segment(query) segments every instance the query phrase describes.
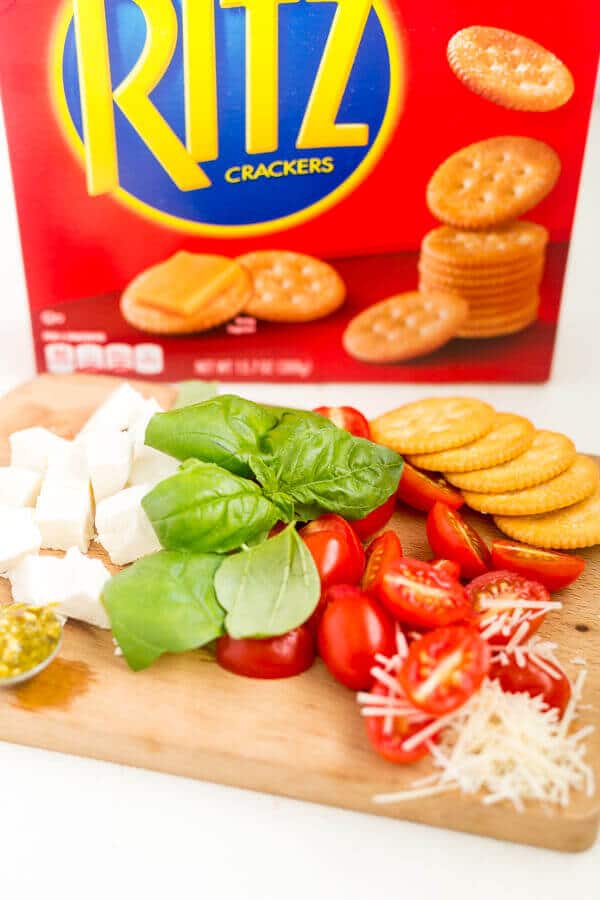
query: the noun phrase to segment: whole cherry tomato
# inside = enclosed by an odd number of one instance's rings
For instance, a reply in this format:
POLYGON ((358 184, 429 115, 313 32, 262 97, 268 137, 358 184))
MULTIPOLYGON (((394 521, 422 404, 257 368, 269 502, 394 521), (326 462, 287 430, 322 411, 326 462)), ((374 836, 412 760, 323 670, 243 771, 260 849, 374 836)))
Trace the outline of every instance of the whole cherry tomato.
MULTIPOLYGON (((410 722, 401 716, 394 716, 391 722, 391 730, 387 731, 384 726, 385 718, 381 716, 365 716, 366 731, 369 741, 378 754, 388 761, 397 764, 405 764, 415 762, 428 754, 427 741, 423 742, 411 750, 404 749, 404 742, 425 727, 430 719, 424 715, 422 721, 410 722)), ((390 697, 390 691, 381 684, 376 684, 370 692, 378 696, 390 697)), ((435 735, 432 740, 436 739, 435 735)))
POLYGON ((556 677, 552 677, 548 672, 535 663, 526 653, 523 657, 523 665, 519 666, 511 654, 507 665, 497 662, 492 665, 489 677, 499 681, 503 691, 510 693, 526 693, 533 697, 541 695, 548 706, 557 708, 562 719, 571 696, 571 688, 570 683, 565 673, 549 664, 556 673, 556 677))
POLYGON ((375 596, 399 622, 417 628, 435 628, 470 619, 472 608, 465 591, 460 583, 445 573, 435 569, 428 563, 409 558, 403 558, 392 563, 382 570, 374 588, 375 596))
POLYGON ((403 557, 403 549, 399 538, 395 531, 389 530, 376 537, 368 546, 366 552, 367 565, 362 580, 362 588, 372 594, 376 593, 382 575, 391 563, 403 557))
POLYGON ((396 505, 396 494, 394 493, 383 504, 361 519, 349 521, 349 523, 361 540, 365 541, 387 524, 393 515, 396 505))
POLYGON ((476 624, 480 631, 491 644, 502 645, 508 644, 518 630, 522 628, 521 643, 538 630, 545 616, 544 606, 551 601, 550 595, 543 585, 506 570, 486 573, 476 578, 467 585, 466 590, 476 618, 476 624))
POLYGON ((398 489, 398 498, 405 503, 416 509, 427 512, 439 501, 451 507, 457 509, 463 505, 464 501, 460 492, 453 488, 442 478, 434 478, 416 469, 405 461, 403 466, 402 473, 398 489))
POLYGON ((560 552, 539 549, 507 540, 497 540, 492 542, 491 553, 493 566, 497 569, 512 571, 522 576, 536 581, 542 584, 551 592, 560 590, 573 582, 582 572, 585 566, 585 560, 578 556, 560 552))
POLYGON ((363 438, 370 439, 370 431, 369 424, 364 415, 354 408, 346 406, 336 407, 323 406, 314 409, 314 412, 327 418, 341 429, 349 432, 355 436, 363 438))
POLYGON ((452 626, 432 631, 412 643, 399 674, 399 680, 408 697, 414 704, 433 716, 443 716, 462 706, 478 688, 490 669, 491 659, 490 647, 481 637, 476 629, 464 626, 452 626))
POLYGON ((329 589, 326 596, 326 604, 318 630, 318 650, 327 667, 336 679, 353 690, 368 690, 372 683, 371 671, 377 654, 392 656, 396 650, 395 626, 389 614, 369 595, 358 588, 347 585, 338 585, 329 589))
POLYGON ((354 531, 343 518, 335 514, 325 514, 300 529, 299 533, 312 555, 320 575, 322 591, 336 584, 357 584, 361 579, 365 565, 365 556, 363 548, 354 531))
POLYGON ((430 565, 437 570, 445 573, 456 580, 460 580, 461 574, 461 569, 459 564, 453 560, 437 558, 430 561, 430 565))
POLYGON ((442 503, 436 503, 429 512, 426 525, 427 537, 431 548, 435 556, 450 559, 460 564, 462 575, 466 578, 473 578, 489 570, 491 563, 491 556, 486 544, 480 536, 463 518, 457 511, 442 503))
POLYGON ((216 647, 217 662, 225 669, 238 675, 254 678, 265 679, 285 678, 299 674, 310 668, 315 658, 315 650, 314 639, 305 624, 281 636, 264 639, 236 639, 226 636, 219 638, 216 647))

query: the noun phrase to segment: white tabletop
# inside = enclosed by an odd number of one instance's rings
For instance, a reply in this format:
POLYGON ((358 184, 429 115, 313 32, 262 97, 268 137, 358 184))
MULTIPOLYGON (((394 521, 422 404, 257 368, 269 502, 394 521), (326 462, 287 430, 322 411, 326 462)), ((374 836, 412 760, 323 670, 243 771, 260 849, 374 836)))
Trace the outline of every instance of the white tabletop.
MULTIPOLYGON (((414 896, 422 900, 481 900, 529 900, 533 897, 556 900, 570 896, 585 900, 597 895, 600 866, 600 843, 583 855, 571 856, 488 840, 91 761, 0 743, 0 891, 3 896, 81 898, 112 897, 136 900, 187 895, 241 900, 314 898, 332 900, 414 896)), ((490 400, 500 409, 523 413, 540 425, 570 433, 582 450, 600 453, 599 397, 600 393, 600 266, 598 241, 600 200, 600 109, 596 110, 588 151, 553 376, 547 385, 416 386, 408 385, 242 385, 239 390, 251 398, 309 407, 324 403, 352 403, 369 415, 429 393, 470 392, 490 400)), ((0 394, 33 375, 33 360, 22 270, 3 133, 0 126, 0 282, 2 289, 0 328, 0 394)))

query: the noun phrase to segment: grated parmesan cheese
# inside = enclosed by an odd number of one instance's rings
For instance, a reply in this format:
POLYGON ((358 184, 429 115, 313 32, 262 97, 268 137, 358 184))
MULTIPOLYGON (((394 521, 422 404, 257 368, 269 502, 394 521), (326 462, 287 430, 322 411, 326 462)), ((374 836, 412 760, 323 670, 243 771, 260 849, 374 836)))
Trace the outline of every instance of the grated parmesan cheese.
POLYGON ((410 789, 394 793, 376 795, 373 799, 377 804, 394 803, 454 790, 470 794, 483 793, 482 802, 485 806, 508 800, 521 812, 529 799, 564 806, 569 803, 571 792, 585 790, 589 797, 595 793, 594 771, 585 760, 586 749, 584 739, 595 729, 591 725, 569 733, 580 704, 585 675, 582 670, 573 686, 572 696, 563 718, 559 719, 557 710, 546 705, 540 697, 503 692, 498 681, 485 680, 477 693, 460 709, 428 726, 409 739, 413 746, 426 739, 435 767, 440 771, 414 782, 410 789), (441 730, 438 744, 430 740, 434 732, 441 730))

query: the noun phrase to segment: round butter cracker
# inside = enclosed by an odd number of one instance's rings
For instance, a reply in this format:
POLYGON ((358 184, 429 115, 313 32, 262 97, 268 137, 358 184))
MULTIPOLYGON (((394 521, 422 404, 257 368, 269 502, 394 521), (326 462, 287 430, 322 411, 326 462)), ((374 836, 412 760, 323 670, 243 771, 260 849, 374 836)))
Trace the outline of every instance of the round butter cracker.
POLYGON ((600 487, 590 497, 576 504, 561 510, 537 516, 502 516, 494 517, 494 521, 499 530, 512 539, 545 549, 568 550, 583 549, 600 543, 600 487))
POLYGON ((568 507, 585 499, 595 492, 600 482, 600 471, 595 463, 589 457, 577 455, 572 465, 561 474, 542 484, 518 491, 490 494, 463 491, 464 500, 468 506, 480 512, 503 516, 536 515, 568 507))
POLYGON ((461 30, 450 39, 447 50, 449 64, 456 76, 473 92, 504 107, 535 112, 543 112, 556 109, 568 102, 574 91, 574 82, 570 71, 559 58, 541 45, 527 37, 500 28, 481 26, 472 26, 461 30))
POLYGON ((526 418, 508 413, 498 413, 491 431, 478 440, 458 448, 437 453, 413 455, 408 457, 408 461, 418 468, 445 473, 452 472, 465 472, 501 464, 516 457, 528 449, 534 439, 535 429, 531 422, 526 418))
POLYGON ((487 139, 460 149, 440 165, 429 182, 426 195, 428 207, 434 216, 449 225, 466 229, 478 229, 496 226, 517 218, 539 204, 551 191, 559 177, 561 165, 558 155, 550 146, 534 138, 517 136, 501 136, 487 139))
POLYGON ((470 443, 485 435, 492 429, 496 414, 492 406, 478 399, 462 397, 441 397, 421 400, 404 405, 381 416, 370 423, 372 440, 405 454, 428 453, 451 449, 470 443))

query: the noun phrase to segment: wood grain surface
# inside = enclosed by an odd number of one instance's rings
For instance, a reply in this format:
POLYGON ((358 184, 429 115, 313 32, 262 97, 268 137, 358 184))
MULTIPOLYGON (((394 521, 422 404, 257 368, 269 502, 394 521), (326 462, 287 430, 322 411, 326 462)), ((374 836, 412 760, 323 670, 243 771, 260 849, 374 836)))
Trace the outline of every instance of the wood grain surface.
MULTIPOLYGON (((478 799, 453 793, 381 807, 372 803, 373 794, 401 790, 432 770, 428 760, 408 767, 393 766, 377 757, 368 745, 354 695, 333 681, 319 660, 309 672, 295 678, 270 683, 241 678, 221 670, 207 651, 164 657, 143 673, 133 674, 114 653, 110 633, 72 621, 66 626, 64 645, 59 658, 41 676, 20 689, 0 691, 0 736, 2 740, 317 802, 472 833, 566 851, 580 851, 594 843, 600 816, 600 796, 575 795, 568 809, 544 809, 533 803, 520 815, 509 805, 483 807, 478 799)), ((41 424, 68 438, 75 434, 88 416, 118 382, 103 376, 42 376, 0 400, 0 465, 8 462, 8 434, 20 428, 41 424)), ((561 644, 560 657, 570 675, 577 673, 576 656, 585 658, 589 672, 583 701, 593 707, 583 712, 578 725, 597 721, 600 704, 600 548, 583 552, 588 562, 583 578, 560 595, 565 609, 551 616, 539 633, 561 644)), ((428 558, 423 516, 403 509, 393 519, 407 553, 428 558)), ((173 387, 140 383, 140 390, 167 406, 174 398, 173 387)), ((600 732, 598 728, 588 741, 588 756, 600 783, 600 732)), ((471 517, 489 538, 497 532, 483 517, 471 517)), ((0 578, 0 600, 9 600, 8 582, 0 578)), ((102 550, 94 545, 90 552, 102 558, 102 550)))

